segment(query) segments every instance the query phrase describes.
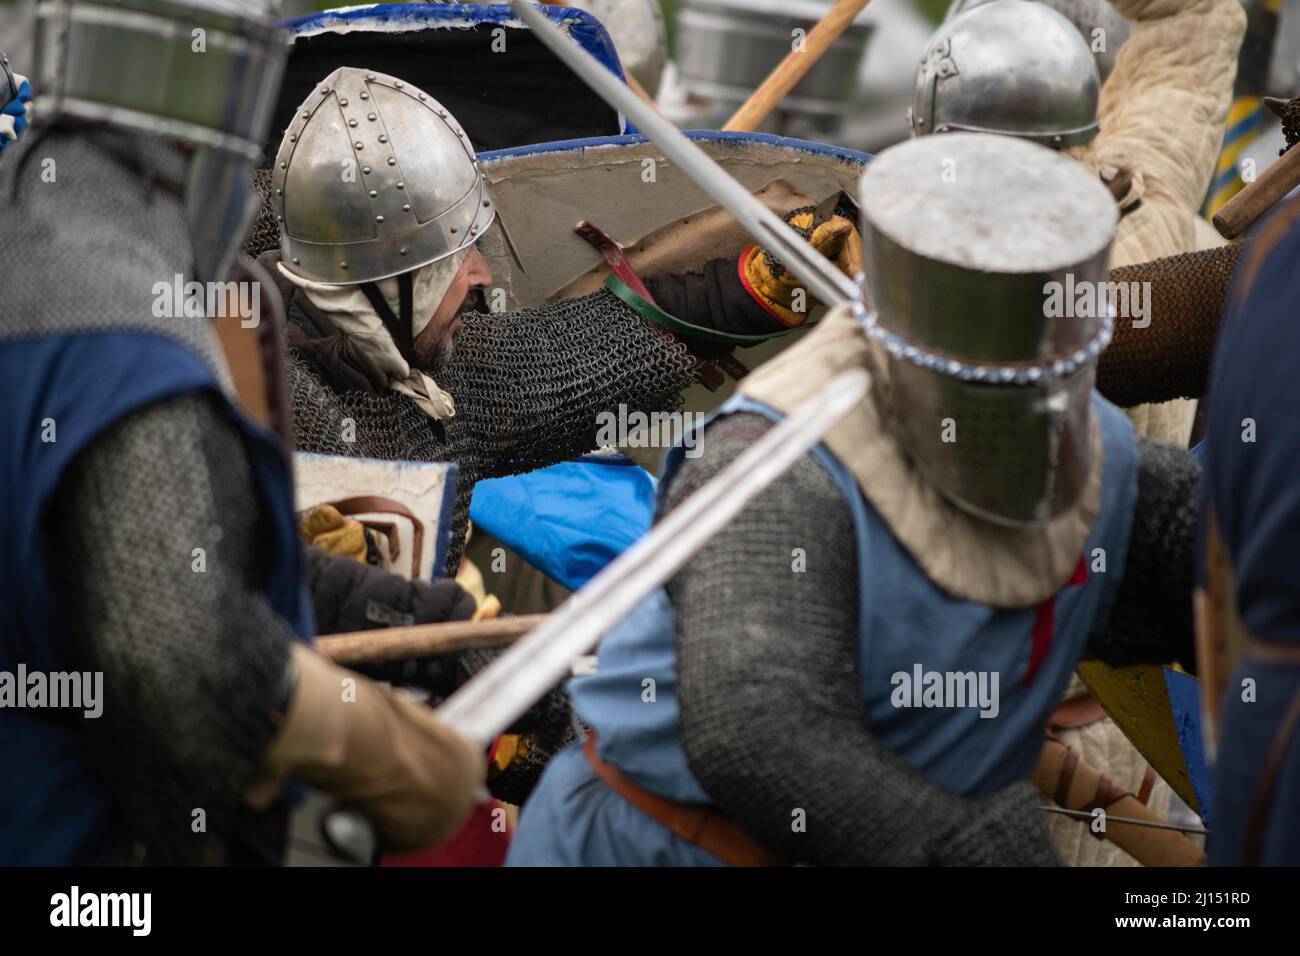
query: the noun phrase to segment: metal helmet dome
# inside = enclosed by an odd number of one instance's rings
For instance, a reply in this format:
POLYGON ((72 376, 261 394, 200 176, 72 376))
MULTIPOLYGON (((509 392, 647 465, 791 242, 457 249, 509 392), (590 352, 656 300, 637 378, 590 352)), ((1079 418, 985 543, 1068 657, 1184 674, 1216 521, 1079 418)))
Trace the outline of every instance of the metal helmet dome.
POLYGON ((278 150, 272 172, 272 203, 281 231, 282 262, 293 274, 330 285, 365 283, 403 274, 454 254, 478 240, 494 221, 495 211, 468 137, 452 115, 429 94, 399 79, 371 70, 348 67, 337 69, 317 85, 298 108, 278 150))
POLYGON ((932 36, 918 68, 913 104, 908 117, 914 136, 953 131, 983 132, 1014 136, 1058 148, 1082 144, 1097 134, 1100 78, 1092 51, 1069 19, 1045 5, 1031 0, 993 0, 969 8, 945 21, 932 36))

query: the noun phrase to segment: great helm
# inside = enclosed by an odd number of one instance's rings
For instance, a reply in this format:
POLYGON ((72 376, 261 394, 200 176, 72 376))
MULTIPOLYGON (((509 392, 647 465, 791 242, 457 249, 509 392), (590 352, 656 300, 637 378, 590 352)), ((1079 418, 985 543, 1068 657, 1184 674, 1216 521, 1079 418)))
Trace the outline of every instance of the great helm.
POLYGON ((918 70, 909 121, 914 136, 953 131, 985 132, 1014 136, 1061 149, 1086 142, 1096 135, 1100 79, 1092 52, 1074 25, 1058 12, 1032 0, 990 0, 957 14, 938 27, 926 48, 918 70))
POLYGON ((454 117, 427 93, 403 81, 375 71, 346 67, 335 70, 315 87, 295 113, 278 150, 272 173, 272 204, 281 229, 282 261, 286 268, 305 279, 331 284, 371 283, 384 278, 406 274, 423 265, 448 257, 477 241, 494 221, 495 210, 469 139, 454 117))
POLYGON ((199 273, 210 279, 224 279, 239 243, 258 206, 247 173, 259 161, 287 56, 285 37, 272 20, 270 0, 42 0, 37 6, 33 116, 39 124, 65 117, 173 138, 192 147, 185 190, 185 210, 199 273))
POLYGON ((884 151, 866 168, 861 187, 866 276, 875 311, 857 306, 867 331, 885 357, 888 385, 887 411, 899 441, 932 485, 959 507, 983 518, 1010 526, 1046 523, 1076 505, 1089 475, 1092 456, 1091 396, 1097 356, 1109 341, 1113 320, 1103 305, 1108 255, 1119 214, 1108 190, 1081 165, 1060 153, 1012 138, 957 133, 912 140, 884 151), (1074 292, 1092 284, 1103 307, 1076 309, 1074 292))

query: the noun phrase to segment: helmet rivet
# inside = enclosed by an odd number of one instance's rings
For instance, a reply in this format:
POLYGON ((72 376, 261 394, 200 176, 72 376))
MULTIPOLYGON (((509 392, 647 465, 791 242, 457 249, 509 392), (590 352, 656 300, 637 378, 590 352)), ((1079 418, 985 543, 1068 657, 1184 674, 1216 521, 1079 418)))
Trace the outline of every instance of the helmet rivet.
POLYGON ((388 165, 392 166, 397 164, 396 163, 395 157, 390 156, 387 161, 388 165))
POLYGON ((328 95, 330 92, 330 88, 326 87, 319 90, 321 95, 328 95))
POLYGON ((283 215, 277 215, 276 217, 277 221, 283 222, 283 215))
POLYGON ((382 134, 378 137, 380 143, 386 143, 388 140, 387 135, 382 134))
POLYGON ((399 250, 399 254, 403 256, 407 255, 409 250, 404 247, 399 250))
POLYGON ((362 91, 359 95, 362 100, 368 100, 369 96, 368 92, 362 91))
POLYGON ((375 74, 371 73, 367 73, 366 78, 369 81, 374 81, 376 78, 375 74))
POLYGON ((411 208, 409 203, 406 203, 402 205, 402 210, 405 211, 410 211, 411 208))
POLYGON ((451 227, 450 228, 450 233, 454 234, 458 232, 458 231, 457 227, 453 226, 451 227))
POLYGON ((310 118, 310 112, 304 110, 301 115, 301 117, 305 119, 310 118))
POLYGON ((369 196, 372 198, 377 197, 377 190, 371 189, 369 192, 369 196))
POLYGON ((277 188, 276 191, 276 195, 283 195, 283 189, 281 188, 277 188))
POLYGON ((352 119, 348 121, 349 127, 355 128, 358 124, 356 119, 352 119))
POLYGON ((476 233, 479 227, 475 226, 471 226, 470 230, 470 234, 472 235, 476 233))
POLYGON ((290 134, 289 138, 290 142, 296 142, 297 138, 297 134, 290 134))
POLYGON ((398 181, 395 185, 396 188, 400 190, 404 189, 404 181, 398 181))
POLYGON ((346 270, 348 266, 346 262, 340 262, 340 268, 346 270))
POLYGON ((447 114, 446 110, 440 109, 437 114, 442 118, 446 118, 447 114))
POLYGON ((300 260, 297 256, 292 259, 293 264, 298 265, 300 264, 300 260))
POLYGON ((402 81, 398 81, 396 82, 395 83, 395 88, 399 89, 403 89, 404 85, 402 81))
POLYGON ((347 98, 340 99, 340 106, 346 107, 350 104, 347 98))
POLYGON ((427 99, 427 95, 424 93, 420 93, 419 95, 419 99, 420 101, 424 101, 427 99))
POLYGON ((287 169, 287 162, 281 162, 280 164, 280 168, 283 169, 287 169))
POLYGON ((357 150, 363 150, 363 145, 362 141, 357 141, 353 144, 357 150))
POLYGON ((370 121, 375 121, 377 117, 375 113, 368 113, 367 119, 370 121))
POLYGON ((384 217, 382 214, 375 217, 375 221, 378 223, 384 222, 384 217))
POLYGON ((490 201, 486 200, 482 203, 484 208, 489 208, 490 206, 490 201))
POLYGON ((370 174, 372 171, 371 167, 367 165, 362 167, 363 174, 370 174))

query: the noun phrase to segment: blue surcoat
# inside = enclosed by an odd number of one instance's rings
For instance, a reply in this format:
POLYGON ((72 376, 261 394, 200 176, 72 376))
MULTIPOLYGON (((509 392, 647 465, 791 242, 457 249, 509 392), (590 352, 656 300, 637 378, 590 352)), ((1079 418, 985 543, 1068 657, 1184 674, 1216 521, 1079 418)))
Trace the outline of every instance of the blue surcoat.
MULTIPOLYGON (((1045 607, 1000 608, 953 598, 927 577, 862 493, 848 468, 822 444, 812 453, 841 491, 854 521, 858 571, 858 649, 864 719, 879 739, 937 784, 969 797, 984 797, 1030 775, 1042 748, 1043 729, 1090 637, 1107 618, 1124 569, 1137 485, 1137 447, 1130 422, 1118 409, 1094 393, 1093 407, 1101 428, 1103 465, 1100 513, 1089 534, 1078 574, 1050 601, 1050 641, 1030 675, 1035 630, 1043 631, 1045 607), (997 678, 996 716, 981 716, 993 707, 896 707, 919 667, 920 674, 974 673, 997 678)), ((598 673, 572 680, 570 688, 576 712, 597 731, 600 756, 644 788, 669 799, 706 806, 712 801, 690 771, 679 737, 675 665, 676 625, 673 607, 662 587, 648 597, 601 641, 598 673)), ((720 865, 716 858, 679 837, 625 801, 596 777, 578 745, 552 760, 524 810, 508 859, 510 865, 720 865)), ((749 411, 777 420, 778 412, 740 395, 723 406, 718 415, 749 411)), ((663 496, 684 456, 681 447, 669 452, 659 493, 663 496)))

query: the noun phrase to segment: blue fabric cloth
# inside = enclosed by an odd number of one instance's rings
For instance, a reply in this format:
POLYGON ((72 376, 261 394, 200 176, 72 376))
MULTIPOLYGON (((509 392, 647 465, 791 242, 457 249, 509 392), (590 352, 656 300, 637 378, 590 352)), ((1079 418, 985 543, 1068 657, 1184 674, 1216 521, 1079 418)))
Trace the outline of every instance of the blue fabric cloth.
POLYGON ((722 861, 668 831, 610 789, 595 774, 580 746, 575 745, 561 752, 549 762, 532 797, 522 810, 519 825, 512 839, 506 862, 507 866, 723 866, 722 861))
POLYGON ((1296 365, 1300 350, 1300 324, 1296 323, 1294 303, 1300 300, 1300 227, 1298 223, 1267 253, 1249 290, 1234 289, 1220 332, 1209 385, 1205 432, 1214 439, 1206 448, 1202 483, 1203 501, 1213 505, 1222 539, 1235 568, 1239 610, 1247 627, 1260 640, 1300 644, 1300 585, 1296 572, 1300 541, 1300 401, 1296 400, 1296 365))
POLYGON ((651 524, 655 491, 651 475, 625 456, 593 455, 519 475, 480 481, 474 488, 470 517, 476 526, 499 539, 548 576, 573 591, 581 587, 644 534, 651 524))
MULTIPOLYGON (((152 403, 188 392, 206 390, 221 394, 213 373, 197 356, 171 338, 142 332, 115 332, 0 342, 0 382, 4 382, 4 400, 0 404, 0 542, 0 670, 14 672, 20 662, 31 672, 81 670, 48 572, 51 560, 77 560, 75 555, 50 555, 43 532, 47 509, 62 476, 77 455, 114 422, 152 403)), ((49 865, 102 862, 115 823, 112 800, 96 773, 80 727, 81 716, 59 719, 51 713, 0 709, 0 865, 39 863, 49 865)), ((304 639, 312 633, 311 604, 302 579, 288 460, 276 439, 250 422, 227 402, 228 413, 240 425, 265 513, 274 557, 264 589, 269 602, 304 639)))
MULTIPOLYGON (((1107 617, 1123 572, 1137 486, 1137 449, 1129 419, 1098 395, 1093 398, 1103 440, 1102 506, 1084 549, 1089 561, 1104 552, 1105 571, 1088 575, 1085 583, 1064 587, 1055 599, 1051 645, 1032 680, 1024 687, 1038 608, 1001 609, 950 598, 925 576, 864 497, 848 469, 822 445, 813 454, 835 481, 851 510, 857 539, 860 595, 859 634, 864 717, 883 742, 935 782, 967 796, 982 797, 1030 774, 1042 745, 1042 726, 1057 703, 1090 635, 1107 617), (923 671, 997 673, 997 716, 982 718, 977 707, 899 708, 892 703, 895 673, 912 674, 918 664, 923 671)), ((575 710, 598 734, 600 756, 642 786, 672 800, 706 804, 709 798, 690 771, 679 740, 675 666, 675 619, 671 604, 662 588, 651 595, 601 641, 599 672, 570 682, 575 710)), ((643 813, 626 814, 615 795, 598 793, 603 789, 576 747, 569 750, 564 771, 545 774, 531 797, 509 860, 514 866, 605 860, 642 866, 666 854, 692 853, 691 863, 706 864, 714 858, 688 846, 643 813), (531 832, 544 824, 547 835, 531 832)), ((777 419, 773 411, 743 398, 733 398, 719 412, 754 411, 777 419)), ((670 453, 660 489, 666 489, 682 459, 681 448, 670 453)))
MULTIPOLYGON (((1202 538, 1206 508, 1213 507, 1222 541, 1234 568, 1238 613, 1253 637, 1268 643, 1300 644, 1300 404, 1296 400, 1296 362, 1300 352, 1300 326, 1295 319, 1295 303, 1300 300, 1300 221, 1294 221, 1265 254, 1249 288, 1235 287, 1220 330, 1208 391, 1205 432, 1214 439, 1206 445, 1201 487, 1202 538)), ((1215 818, 1207 849, 1212 865, 1241 862, 1246 823, 1265 758, 1286 707, 1300 686, 1300 668, 1247 659, 1229 682, 1224 697, 1217 761, 1213 771, 1215 818), (1243 700, 1242 679, 1255 680, 1255 699, 1243 700)), ((1263 863, 1300 865, 1300 733, 1291 740, 1284 772, 1275 789, 1263 863)), ((1292 213, 1294 199, 1257 228, 1263 234, 1276 224, 1276 216, 1292 213)))
POLYGON ((1180 746, 1196 798, 1198 814, 1209 829, 1213 827, 1213 804, 1211 780, 1205 754, 1201 712, 1202 684, 1192 675, 1165 666, 1163 673, 1180 746))
POLYGON ((30 84, 26 79, 19 84, 17 96, 4 104, 0 111, 14 118, 14 127, 15 139, 11 140, 6 136, 0 134, 0 151, 4 150, 8 144, 20 139, 29 126, 27 118, 25 105, 32 100, 32 90, 30 84))
MULTIPOLYGON (((1207 843, 1208 862, 1215 867, 1243 865, 1247 824, 1263 767, 1287 706, 1300 688, 1300 666, 1247 661, 1231 677, 1222 710, 1218 758, 1213 770, 1214 815, 1207 843), (1254 681, 1254 700, 1242 701, 1244 679, 1254 681)), ((1274 792, 1262 843, 1261 865, 1300 866, 1300 824, 1296 818, 1300 805, 1300 733, 1291 739, 1274 792)))

